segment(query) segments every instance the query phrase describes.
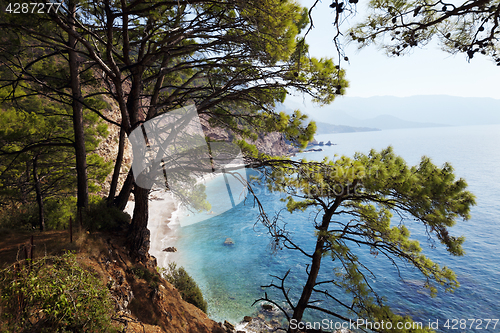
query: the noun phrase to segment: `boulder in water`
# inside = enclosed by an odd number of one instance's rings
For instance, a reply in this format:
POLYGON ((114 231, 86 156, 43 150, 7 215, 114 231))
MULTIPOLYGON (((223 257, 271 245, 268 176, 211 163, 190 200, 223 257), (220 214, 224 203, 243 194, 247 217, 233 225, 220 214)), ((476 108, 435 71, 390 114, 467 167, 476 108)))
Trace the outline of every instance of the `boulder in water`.
POLYGON ((229 237, 224 241, 224 245, 234 245, 234 241, 230 238, 229 237))
POLYGON ((262 308, 265 310, 273 310, 273 306, 270 304, 262 304, 262 308))

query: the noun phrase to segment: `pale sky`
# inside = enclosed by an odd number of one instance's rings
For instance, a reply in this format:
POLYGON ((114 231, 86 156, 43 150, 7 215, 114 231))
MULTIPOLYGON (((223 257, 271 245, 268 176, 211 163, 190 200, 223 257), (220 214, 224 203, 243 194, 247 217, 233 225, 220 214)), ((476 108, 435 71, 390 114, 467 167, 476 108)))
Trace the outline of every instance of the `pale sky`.
MULTIPOLYGON (((488 97, 500 99, 500 67, 488 58, 478 55, 468 63, 465 54, 452 55, 440 50, 437 45, 427 46, 423 49, 415 49, 413 54, 400 57, 387 57, 383 51, 373 47, 358 50, 354 44, 345 48, 351 64, 343 63, 350 85, 345 96, 361 97, 382 96, 394 96, 403 97, 417 95, 447 95, 467 97, 488 97)), ((309 34, 306 40, 309 45, 309 52, 312 57, 337 57, 332 40, 333 32, 332 22, 335 13, 329 7, 330 1, 324 0, 317 5, 312 14, 315 27, 309 34)), ((313 0, 300 0, 301 4, 308 7, 313 4, 313 0)), ((346 25, 361 19, 362 14, 358 13, 356 17, 352 18, 346 25)))

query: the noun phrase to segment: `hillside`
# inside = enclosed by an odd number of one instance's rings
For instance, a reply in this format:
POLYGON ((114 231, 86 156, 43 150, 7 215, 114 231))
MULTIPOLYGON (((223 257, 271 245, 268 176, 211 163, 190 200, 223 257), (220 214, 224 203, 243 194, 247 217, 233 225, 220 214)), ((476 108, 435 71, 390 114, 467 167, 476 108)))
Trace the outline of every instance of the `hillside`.
MULTIPOLYGON (((183 300, 180 293, 157 272, 156 265, 156 260, 151 256, 146 264, 134 261, 130 256, 125 245, 125 233, 104 233, 82 234, 76 238, 74 242, 70 244, 68 231, 52 231, 43 233, 34 233, 34 249, 33 256, 36 261, 47 253, 61 254, 70 249, 76 253, 77 262, 86 270, 91 271, 108 289, 113 301, 114 311, 111 317, 114 326, 118 328, 123 332, 167 333, 190 333, 194 332, 207 333, 216 333, 233 332, 210 319, 199 309, 183 300)), ((10 232, 0 239, 0 268, 12 264, 18 257, 23 258, 23 249, 32 235, 28 233, 14 233, 10 232)))

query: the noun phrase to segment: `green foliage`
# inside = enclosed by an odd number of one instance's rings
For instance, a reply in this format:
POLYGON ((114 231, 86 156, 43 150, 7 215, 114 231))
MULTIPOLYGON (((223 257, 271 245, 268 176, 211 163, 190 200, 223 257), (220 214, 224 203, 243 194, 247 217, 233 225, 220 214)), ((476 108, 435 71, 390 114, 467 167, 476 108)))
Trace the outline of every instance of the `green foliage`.
MULTIPOLYGON (((14 91, 2 87, 0 97, 5 98, 0 108, 0 214, 9 220, 1 223, 12 225, 16 218, 10 216, 10 211, 19 209, 20 213, 15 214, 22 228, 30 222, 34 226, 38 217, 33 205, 36 201, 34 186, 34 160, 38 161, 36 172, 40 181, 41 193, 43 199, 46 223, 48 229, 61 229, 68 225, 69 216, 73 215, 74 200, 70 197, 75 195, 76 184, 75 155, 73 140, 72 112, 68 106, 42 97, 27 96, 21 97, 25 90, 17 89, 15 100, 10 100, 14 91)), ((89 188, 92 193, 100 190, 102 183, 111 170, 112 164, 93 152, 103 136, 107 135, 107 126, 94 113, 87 111, 84 116, 87 157, 89 188)), ((94 101, 94 107, 104 107, 103 102, 94 101)), ((25 85, 27 93, 29 92, 29 86, 25 85)))
POLYGON ((3 228, 11 230, 32 230, 38 221, 38 211, 35 202, 30 204, 23 205, 18 208, 7 207, 0 211, 0 228, 3 228))
MULTIPOLYGON (((76 198, 69 196, 71 197, 53 197, 44 201, 46 225, 47 230, 62 230, 67 228, 69 224, 69 218, 72 217, 75 221, 76 209, 76 198)), ((35 202, 31 202, 20 206, 12 208, 8 207, 0 211, 0 227, 16 230, 31 230, 37 226, 38 222, 38 208, 35 202)))
POLYGON ((259 156, 259 152, 256 146, 247 142, 244 140, 238 140, 237 143, 241 150, 244 155, 244 156, 252 158, 258 158, 259 156))
POLYGON ((433 2, 424 2, 416 0, 371 0, 369 4, 367 17, 360 23, 354 26, 350 32, 350 39, 357 42, 362 46, 374 43, 380 44, 389 55, 397 56, 411 52, 413 47, 425 45, 435 37, 439 40, 444 50, 453 54, 461 52, 466 54, 470 60, 476 54, 488 55, 500 66, 500 43, 495 36, 500 32, 498 21, 500 14, 500 0, 491 0, 476 2, 467 1, 451 3, 433 2))
POLYGON ((59 257, 48 257, 32 262, 28 261, 16 264, 0 271, 0 315, 2 319, 0 330, 14 332, 114 332, 110 324, 113 307, 109 293, 100 280, 84 269, 77 263, 75 255, 69 253, 59 257))
POLYGON ((69 219, 72 218, 75 222, 76 210, 76 198, 71 196, 58 198, 56 197, 47 199, 45 202, 46 226, 48 230, 62 230, 68 228, 69 224, 69 219))
POLYGON ((117 230, 124 226, 129 224, 131 218, 129 214, 120 210, 116 206, 109 207, 106 200, 98 196, 92 195, 89 198, 89 207, 84 213, 84 222, 87 228, 92 231, 110 231, 117 230))
MULTIPOLYGON (((404 320, 399 316, 393 315, 364 276, 371 273, 350 249, 354 247, 366 247, 374 256, 383 255, 392 259, 395 264, 400 261, 412 265, 421 273, 432 296, 436 295, 439 285, 452 292, 459 286, 455 273, 447 267, 442 267, 423 254, 419 242, 411 238, 406 223, 417 221, 421 223, 428 233, 438 239, 452 255, 464 255, 463 244, 465 237, 451 235, 448 229, 455 224, 457 219, 468 220, 471 206, 475 204, 475 196, 466 190, 467 185, 464 179, 455 179, 452 166, 446 163, 441 167, 434 165, 429 158, 423 156, 419 165, 409 167, 404 159, 394 154, 391 146, 379 152, 373 150, 367 155, 358 153, 352 158, 343 156, 334 160, 325 159, 321 162, 295 161, 269 161, 272 171, 266 168, 269 190, 288 194, 281 200, 286 201, 288 212, 301 211, 313 206, 321 217, 321 221, 316 221, 317 237, 322 257, 328 255, 338 264, 333 283, 345 289, 354 298, 351 310, 359 316, 376 320, 404 320), (393 215, 399 216, 398 223, 391 221, 393 215)), ((269 224, 275 240, 291 241, 276 225, 269 224)))
MULTIPOLYGON (((84 224, 87 229, 93 231, 112 231, 130 223, 130 215, 122 211, 115 207, 108 207, 105 199, 92 194, 89 198, 89 205, 88 209, 84 211, 84 224)), ((67 197, 57 197, 49 198, 44 202, 46 225, 47 230, 63 230, 68 228, 70 217, 76 222, 76 198, 72 196, 67 197)), ((38 224, 38 209, 35 203, 30 203, 15 209, 4 209, 0 214, 0 227, 8 229, 25 230, 31 230, 38 224)))
POLYGON ((188 274, 183 267, 177 267, 176 263, 170 263, 167 269, 162 272, 163 277, 177 289, 181 293, 183 300, 194 305, 206 313, 207 309, 207 302, 203 298, 202 292, 194 280, 188 274))
POLYGON ((137 266, 131 269, 131 270, 134 275, 137 279, 142 279, 146 281, 149 285, 151 288, 155 289, 157 288, 160 281, 158 274, 151 273, 148 269, 142 266, 137 266))

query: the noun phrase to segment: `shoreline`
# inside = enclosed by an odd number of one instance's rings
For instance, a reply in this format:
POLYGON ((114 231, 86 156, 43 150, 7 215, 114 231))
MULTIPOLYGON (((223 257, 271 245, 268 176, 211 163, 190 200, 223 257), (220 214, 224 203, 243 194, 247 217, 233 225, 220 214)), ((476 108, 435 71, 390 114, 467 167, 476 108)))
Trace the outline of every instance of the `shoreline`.
MULTIPOLYGON (((182 208, 182 202, 174 197, 172 193, 163 189, 151 191, 149 198, 149 216, 147 228, 150 230, 150 247, 149 254, 155 257, 157 262, 157 267, 167 268, 169 263, 174 262, 179 266, 185 266, 185 256, 180 251, 172 252, 163 251, 169 247, 176 247, 180 234, 181 223, 180 218, 185 214, 191 214, 182 208)), ((271 322, 274 316, 263 316, 262 309, 259 305, 258 316, 255 314, 248 315, 243 313, 240 322, 229 322, 223 320, 224 324, 228 323, 237 331, 241 331, 247 333, 253 333, 261 331, 261 329, 272 329, 273 325, 271 322), (245 318, 251 318, 250 322, 243 320, 245 318)), ((197 183, 204 183, 205 185, 214 179, 222 175, 222 173, 217 173, 198 178, 197 183)), ((134 201, 128 201, 125 211, 131 215, 133 215, 134 201)), ((218 321, 217 319, 209 316, 210 319, 218 321)))

